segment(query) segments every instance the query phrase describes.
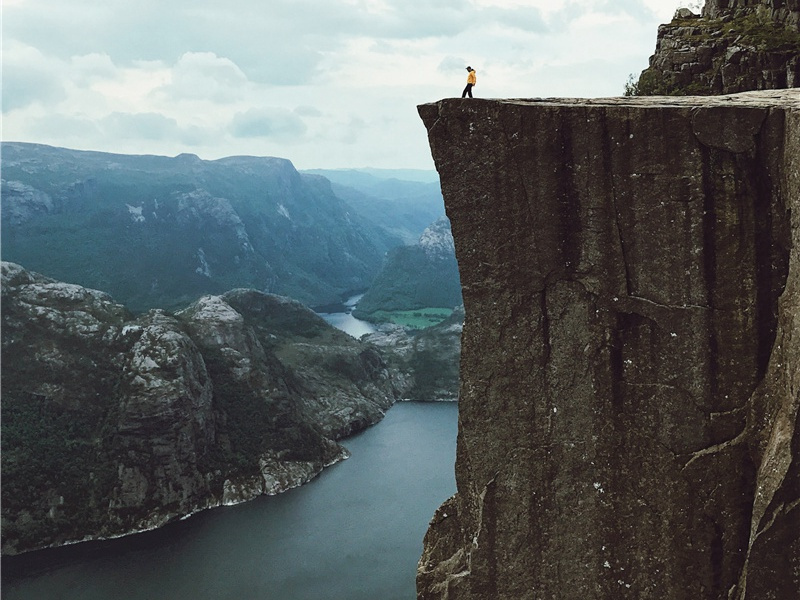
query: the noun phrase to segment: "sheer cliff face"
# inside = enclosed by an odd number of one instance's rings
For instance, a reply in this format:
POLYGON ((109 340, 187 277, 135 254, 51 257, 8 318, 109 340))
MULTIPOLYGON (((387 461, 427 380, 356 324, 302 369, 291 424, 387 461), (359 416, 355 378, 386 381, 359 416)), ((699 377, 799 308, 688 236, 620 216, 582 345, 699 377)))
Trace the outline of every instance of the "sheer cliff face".
POLYGON ((797 92, 759 92, 719 98, 571 100, 447 100, 418 107, 428 133, 454 235, 466 310, 461 359, 460 426, 456 470, 458 493, 437 511, 428 533, 417 577, 420 599, 667 598, 789 598, 798 590, 800 503, 798 408, 800 393, 800 262, 795 249, 800 247, 800 107, 797 92))

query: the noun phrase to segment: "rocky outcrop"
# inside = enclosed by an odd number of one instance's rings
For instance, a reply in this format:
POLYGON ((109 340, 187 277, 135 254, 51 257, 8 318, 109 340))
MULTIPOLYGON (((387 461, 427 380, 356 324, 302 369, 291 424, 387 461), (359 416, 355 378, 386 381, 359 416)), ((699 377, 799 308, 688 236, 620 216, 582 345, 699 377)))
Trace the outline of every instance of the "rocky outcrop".
POLYGON ((53 199, 48 194, 30 186, 17 181, 2 181, 2 193, 4 201, 3 217, 8 226, 17 226, 33 219, 38 216, 51 213, 54 209, 53 199))
POLYGON ((677 11, 671 23, 659 26, 656 50, 650 61, 649 65, 629 91, 639 95, 705 95, 728 94, 751 90, 782 89, 800 86, 800 3, 796 0, 708 0, 700 17, 687 9, 677 11))
POLYGON ((430 525, 418 571, 418 598, 427 600, 581 598, 795 598, 800 587, 800 257, 800 97, 787 90, 708 98, 655 98, 529 101, 446 100, 420 106, 453 230, 463 285, 466 314, 462 342, 459 435, 456 468, 457 494, 440 508, 430 525))
MULTIPOLYGON (((217 426, 213 403, 213 384, 197 345, 184 331, 180 321, 165 313, 154 311, 139 320, 122 324, 122 328, 109 331, 110 337, 120 343, 106 368, 110 371, 119 364, 119 373, 110 374, 119 390, 103 400, 110 404, 97 414, 108 419, 107 434, 113 439, 107 461, 112 462, 118 476, 108 499, 108 522, 101 525, 101 530, 117 532, 130 528, 147 529, 162 524, 176 515, 190 514, 206 503, 201 500, 212 494, 201 463, 202 458, 211 452, 217 436, 217 426), (138 514, 133 524, 129 519, 131 514, 138 514)), ((75 369, 70 378, 79 378, 84 388, 91 391, 95 386, 92 371, 85 369, 75 369)), ((5 365, 14 378, 17 357, 15 353, 5 365)), ((16 337, 25 324, 13 323, 11 335, 16 337)), ((43 396, 40 401, 44 410, 48 409, 49 397, 43 396)), ((97 467, 112 469, 112 465, 98 461, 97 467)), ((105 344, 97 343, 94 352, 103 352, 105 344)), ((63 489, 59 495, 71 500, 69 491, 63 489)), ((55 337, 58 347, 68 341, 55 337)), ((80 412, 85 408, 78 403, 74 409, 80 412)), ((15 394, 3 403, 16 401, 15 394)), ((67 311, 63 316, 68 320, 72 315, 67 311)), ((104 518, 97 515, 98 523, 104 518)))
POLYGON ((442 217, 425 229, 421 235, 419 241, 419 245, 429 258, 443 260, 447 259, 454 255, 454 243, 451 228, 449 221, 446 217, 442 217))
POLYGON ((152 528, 208 507, 240 502, 262 494, 274 494, 309 481, 325 467, 348 455, 336 440, 378 421, 401 393, 379 350, 333 328, 309 309, 287 298, 239 288, 220 296, 206 296, 177 314, 154 310, 136 318, 107 294, 43 277, 12 263, 2 262, 2 417, 2 546, 4 555, 80 540, 112 537, 152 528))
POLYGON ((784 22, 795 29, 800 29, 800 1, 796 0, 706 0, 702 15, 712 18, 723 18, 732 12, 739 11, 757 11, 762 13, 772 21, 779 21, 784 22))
POLYGON ((412 330, 393 324, 383 324, 377 327, 377 332, 365 335, 362 339, 383 349, 388 363, 392 366, 403 382, 403 399, 422 402, 435 401, 454 401, 458 399, 459 379, 459 365, 464 316, 463 306, 458 306, 448 318, 432 326, 419 330, 412 330))

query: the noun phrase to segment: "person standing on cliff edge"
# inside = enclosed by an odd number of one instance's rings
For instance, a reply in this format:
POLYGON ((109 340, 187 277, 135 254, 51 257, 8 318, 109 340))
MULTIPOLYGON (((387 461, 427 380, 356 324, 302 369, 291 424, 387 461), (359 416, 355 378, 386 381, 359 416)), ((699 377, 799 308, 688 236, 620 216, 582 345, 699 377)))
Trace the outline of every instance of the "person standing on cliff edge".
POLYGON ((462 98, 465 98, 468 94, 471 99, 473 97, 472 92, 472 88, 476 83, 476 74, 475 70, 471 67, 467 65, 466 69, 468 72, 467 84, 462 93, 462 98))

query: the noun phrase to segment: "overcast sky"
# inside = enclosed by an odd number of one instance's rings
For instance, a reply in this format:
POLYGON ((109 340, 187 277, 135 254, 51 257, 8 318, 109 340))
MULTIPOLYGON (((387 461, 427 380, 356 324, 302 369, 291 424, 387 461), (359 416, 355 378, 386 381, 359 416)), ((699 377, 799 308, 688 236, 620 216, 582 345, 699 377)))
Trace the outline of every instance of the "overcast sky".
POLYGON ((679 0, 222 0, 2 0, 2 140, 34 142, 72 148, 124 153, 174 155, 187 151, 208 159, 241 154, 287 157, 299 168, 381 167, 386 168, 433 168, 424 128, 416 112, 417 104, 460 95, 466 81, 466 65, 477 70, 476 97, 597 97, 622 95, 627 77, 644 69, 655 48, 658 24, 669 22, 677 7, 698 8, 699 1, 679 0))

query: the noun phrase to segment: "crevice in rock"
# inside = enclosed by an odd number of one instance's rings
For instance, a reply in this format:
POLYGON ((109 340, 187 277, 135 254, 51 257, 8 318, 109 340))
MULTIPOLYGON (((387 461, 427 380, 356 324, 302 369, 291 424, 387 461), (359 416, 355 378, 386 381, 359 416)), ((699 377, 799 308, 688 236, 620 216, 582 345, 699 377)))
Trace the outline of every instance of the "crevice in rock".
POLYGON ((703 205, 703 263, 706 286, 707 304, 711 309, 708 335, 709 379, 711 387, 710 393, 712 400, 717 396, 719 372, 718 349, 718 341, 716 333, 714 308, 717 276, 716 255, 716 223, 715 186, 712 180, 715 169, 720 168, 715 162, 716 151, 701 146, 702 168, 703 205))
POLYGON ((748 430, 745 429, 731 439, 691 453, 691 457, 687 463, 683 466, 681 470, 684 471, 695 462, 701 458, 724 451, 735 446, 748 442, 748 430))
POLYGON ((777 240, 776 217, 773 213, 774 209, 783 204, 773 200, 773 187, 759 150, 752 161, 747 161, 755 183, 754 200, 755 288, 755 308, 757 344, 757 381, 761 381, 766 373, 770 356, 776 339, 778 312, 777 307, 778 299, 784 291, 788 274, 788 250, 781 248, 777 240))
POLYGON ((724 562, 724 552, 723 529, 716 521, 712 521, 713 535, 711 540, 710 555, 712 575, 712 597, 721 597, 722 593, 724 562))
POLYGON ((498 589, 497 570, 496 534, 497 504, 497 473, 485 485, 478 496, 478 509, 477 532, 473 538, 471 550, 469 554, 468 570, 472 570, 472 561, 479 552, 481 562, 485 563, 486 573, 485 579, 481 581, 477 587, 486 598, 496 598, 498 589))
POLYGON ((781 503, 774 509, 768 521, 762 525, 752 534, 751 545, 762 535, 769 531, 775 522, 779 517, 787 515, 796 509, 800 508, 800 498, 799 498, 787 504, 781 503))
POLYGON ((627 297, 631 300, 640 301, 651 305, 655 307, 672 310, 700 310, 704 311, 711 310, 709 306, 685 304, 686 305, 681 305, 663 304, 648 298, 634 295, 630 295, 627 297))
POLYGON ((578 202, 580 197, 575 188, 575 153, 571 123, 563 118, 563 114, 559 111, 559 121, 557 127, 563 160, 560 164, 559 172, 556 178, 558 187, 557 192, 561 243, 560 252, 562 259, 562 265, 570 272, 574 272, 578 267, 581 254, 581 236, 582 228, 578 202))
MULTIPOLYGON (((621 221, 621 217, 618 202, 618 197, 617 188, 614 182, 613 162, 611 160, 610 136, 608 132, 607 124, 604 118, 603 131, 605 140, 604 145, 604 160, 606 172, 609 176, 610 186, 609 195, 612 209, 614 212, 614 217, 612 220, 616 234, 619 250, 619 254, 624 272, 626 295, 631 296, 633 289, 631 275, 621 221)), ((625 135, 630 137, 630 119, 625 119, 625 135)))
POLYGON ((617 321, 615 326, 611 333, 611 339, 609 351, 609 356, 612 392, 611 397, 611 405, 615 416, 620 414, 624 411, 623 400, 623 389, 622 391, 624 369, 623 358, 623 341, 621 333, 625 328, 627 320, 631 316, 619 312, 616 316, 617 321))
POLYGON ((552 352, 552 348, 550 338, 550 319, 547 307, 547 288, 539 294, 539 303, 541 319, 541 326, 543 346, 544 347, 542 365, 544 366, 548 364, 552 352))

